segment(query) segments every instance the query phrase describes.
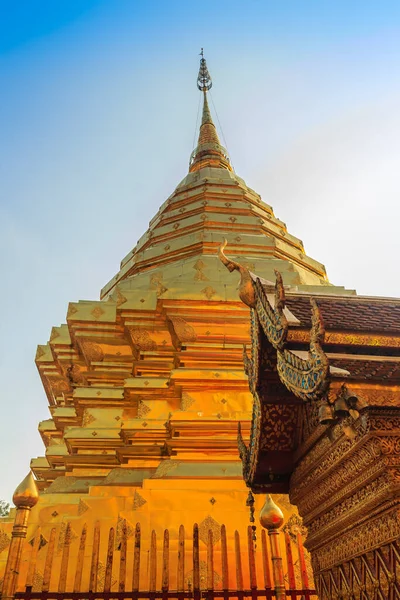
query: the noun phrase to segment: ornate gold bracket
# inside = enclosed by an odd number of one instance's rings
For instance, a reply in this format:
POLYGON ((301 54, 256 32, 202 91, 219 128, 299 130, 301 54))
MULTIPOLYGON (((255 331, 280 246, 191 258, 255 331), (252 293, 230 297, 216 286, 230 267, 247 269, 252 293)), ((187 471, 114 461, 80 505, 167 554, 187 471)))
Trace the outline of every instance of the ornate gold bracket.
POLYGON ((218 255, 221 261, 230 272, 235 271, 239 271, 241 278, 239 286, 239 297, 245 304, 251 308, 254 308, 256 303, 253 281, 249 271, 247 268, 240 264, 227 258, 224 252, 224 250, 227 244, 227 240, 225 238, 224 241, 219 248, 218 255))
POLYGON ((242 463, 244 469, 245 469, 248 461, 249 454, 249 450, 246 445, 243 439, 241 432, 241 424, 242 423, 238 422, 238 427, 237 438, 239 453, 242 463))
POLYGON ((289 350, 277 350, 277 368, 279 376, 283 384, 300 399, 305 400, 315 400, 319 398, 327 391, 329 384, 328 373, 329 375, 329 364, 328 359, 322 348, 325 332, 318 306, 314 299, 310 299, 312 310, 312 327, 310 337, 309 359, 305 360, 299 357, 289 350))
POLYGON ((275 290, 275 307, 273 308, 270 303, 259 278, 257 278, 254 284, 256 301, 256 308, 261 325, 268 340, 276 349, 282 349, 286 341, 288 330, 288 322, 284 314, 285 302, 285 296, 283 282, 281 274, 275 270, 276 279, 275 290))

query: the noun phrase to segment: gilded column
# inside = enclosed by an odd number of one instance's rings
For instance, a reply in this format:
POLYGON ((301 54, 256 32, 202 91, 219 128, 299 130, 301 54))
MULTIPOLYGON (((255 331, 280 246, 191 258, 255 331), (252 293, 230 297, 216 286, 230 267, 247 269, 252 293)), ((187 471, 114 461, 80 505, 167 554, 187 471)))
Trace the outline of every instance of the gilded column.
POLYGON ((12 535, 5 572, 3 585, 2 598, 4 600, 13 598, 17 587, 20 564, 23 546, 26 538, 29 515, 31 508, 35 506, 39 497, 37 488, 35 482, 31 473, 29 473, 16 489, 13 496, 13 502, 17 509, 12 532, 12 535))

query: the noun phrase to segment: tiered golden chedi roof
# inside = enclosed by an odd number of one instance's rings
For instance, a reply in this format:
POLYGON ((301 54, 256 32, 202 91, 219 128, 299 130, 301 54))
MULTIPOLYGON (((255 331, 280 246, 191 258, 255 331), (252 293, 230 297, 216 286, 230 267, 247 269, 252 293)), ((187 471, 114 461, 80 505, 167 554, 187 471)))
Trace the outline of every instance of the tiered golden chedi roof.
POLYGON ((249 422, 251 401, 242 364, 242 346, 248 339, 247 309, 237 300, 237 284, 217 258, 217 249, 224 237, 228 239, 229 255, 265 279, 273 279, 275 268, 282 273, 285 285, 312 291, 315 286, 328 292, 338 291, 327 280, 324 266, 306 255, 301 241, 288 233, 285 224, 275 217, 272 209, 234 173, 226 151, 221 145, 211 116, 207 99, 209 73, 199 86, 205 98, 198 144, 191 157, 189 172, 151 221, 149 229, 122 262, 120 270, 102 290, 100 301, 70 303, 66 325, 53 328, 49 343, 38 348, 36 360, 49 401, 52 418, 40 424, 39 429, 46 446, 46 457, 32 460, 32 466, 42 489, 82 492, 95 484, 121 483, 141 485, 144 479, 168 474, 183 477, 194 476, 193 463, 201 476, 241 478, 236 448, 237 421, 249 422))
MULTIPOLYGON (((71 524, 72 537, 86 523, 91 529, 99 519, 101 527, 126 520, 130 536, 139 522, 145 537, 169 526, 172 542, 181 522, 190 528, 197 522, 207 541, 208 529, 224 522, 229 530, 243 529, 248 525, 247 494, 237 447, 238 421, 246 440, 250 427, 252 400, 243 366, 242 345, 250 342, 249 309, 238 299, 237 280, 218 259, 217 250, 226 237, 230 257, 266 280, 275 280, 274 269, 281 273, 285 285, 304 292, 347 293, 328 282, 324 266, 306 255, 301 241, 287 232, 285 224, 274 216, 273 211, 233 170, 226 150, 221 146, 206 99, 212 82, 202 57, 198 85, 205 99, 198 143, 190 159, 189 172, 150 222, 150 227, 121 263, 120 270, 101 291, 101 300, 70 303, 65 324, 53 328, 48 343, 38 347, 36 362, 50 406, 51 418, 40 423, 39 430, 46 448, 45 456, 33 459, 31 464, 41 494, 29 520, 32 531, 40 525, 43 537, 48 541, 51 527, 62 528, 66 518, 71 524)), ((285 511, 293 510, 283 500, 285 511)))
POLYGON ((274 269, 278 269, 284 276, 285 284, 298 286, 329 285, 324 266, 306 255, 302 241, 288 233, 285 223, 274 216, 272 207, 262 202, 260 195, 246 185, 244 181, 233 172, 227 152, 220 143, 208 106, 207 93, 204 92, 203 114, 198 143, 190 159, 189 173, 182 181, 152 219, 148 230, 121 263, 121 269, 103 289, 101 295, 103 299, 115 296, 116 289, 133 290, 143 289, 147 291, 155 281, 159 282, 158 297, 171 298, 181 293, 194 292, 200 297, 216 300, 236 299, 229 289, 235 289, 216 258, 217 249, 223 238, 227 238, 231 257, 235 257, 260 275, 268 279, 274 279, 274 269), (205 287, 201 282, 208 282, 205 287))
MULTIPOLYGON (((242 346, 250 341, 248 308, 238 298, 237 281, 218 259, 217 250, 225 237, 231 258, 266 280, 275 280, 274 270, 281 272, 285 285, 304 292, 347 293, 329 283, 323 266, 306 255, 301 241, 287 232, 285 224, 274 216, 273 210, 232 169, 227 152, 221 145, 209 110, 207 95, 212 83, 202 57, 198 84, 205 98, 198 143, 190 159, 189 172, 150 222, 149 229, 122 262, 120 270, 101 291, 101 300, 70 303, 65 324, 53 328, 49 342, 38 347, 36 362, 48 399, 51 417, 38 426, 46 448, 45 455, 30 462, 42 494, 30 517, 32 531, 40 524, 43 537, 48 540, 51 527, 61 527, 66 518, 70 521, 72 534, 87 524, 127 521, 130 536, 139 522, 145 536, 169 526, 173 540, 181 522, 191 528, 196 521, 207 534, 208 528, 224 523, 232 530, 248 526, 247 494, 237 447, 237 426, 240 421, 245 440, 250 427, 252 400, 243 366, 242 346)), ((291 510, 286 500, 284 511, 291 510)))

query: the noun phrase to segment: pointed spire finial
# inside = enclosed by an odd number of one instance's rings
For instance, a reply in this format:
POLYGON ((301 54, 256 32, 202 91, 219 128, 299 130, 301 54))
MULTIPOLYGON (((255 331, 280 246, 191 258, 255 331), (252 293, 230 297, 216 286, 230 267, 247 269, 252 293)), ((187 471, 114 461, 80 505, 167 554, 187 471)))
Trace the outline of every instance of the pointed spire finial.
POLYGON ((193 152, 190 159, 189 170, 191 172, 198 170, 204 167, 209 167, 224 168, 228 170, 232 170, 227 152, 220 143, 216 129, 211 116, 207 98, 207 92, 212 88, 212 81, 204 56, 203 48, 201 48, 200 57, 201 55, 199 72, 197 80, 197 86, 199 90, 203 92, 203 109, 198 142, 197 146, 193 152))
POLYGON ((212 82, 211 77, 209 73, 204 55, 203 48, 201 48, 200 57, 201 55, 199 72, 197 80, 197 86, 200 91, 206 92, 210 90, 212 86, 212 82))

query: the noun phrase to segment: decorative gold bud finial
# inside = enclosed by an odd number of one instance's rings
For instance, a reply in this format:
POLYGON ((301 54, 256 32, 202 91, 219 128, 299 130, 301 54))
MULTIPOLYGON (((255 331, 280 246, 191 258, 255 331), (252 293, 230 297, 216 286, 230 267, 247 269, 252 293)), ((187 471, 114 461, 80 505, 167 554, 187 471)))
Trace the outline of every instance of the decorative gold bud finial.
POLYGON ((271 495, 267 494, 265 503, 260 513, 259 519, 262 527, 268 530, 275 530, 279 529, 282 525, 284 521, 284 517, 283 513, 279 507, 272 499, 271 495))
POLYGON ((18 508, 24 508, 22 507, 30 508, 34 507, 38 501, 39 496, 36 484, 31 472, 24 478, 24 479, 17 487, 13 495, 13 501, 14 505, 18 508))

